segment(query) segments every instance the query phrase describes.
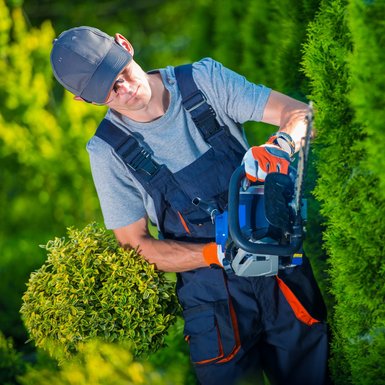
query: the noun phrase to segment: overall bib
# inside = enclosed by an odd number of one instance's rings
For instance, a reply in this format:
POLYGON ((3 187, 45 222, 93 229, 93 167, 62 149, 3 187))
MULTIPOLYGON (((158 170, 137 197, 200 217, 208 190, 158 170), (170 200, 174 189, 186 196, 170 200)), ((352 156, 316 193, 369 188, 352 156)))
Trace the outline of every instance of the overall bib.
MULTIPOLYGON (((327 341, 324 304, 306 257, 303 265, 280 273, 278 277, 266 277, 246 278, 225 273, 221 268, 202 268, 178 274, 177 291, 185 322, 184 334, 190 348, 190 354, 200 385, 212 385, 257 384, 262 383, 262 369, 268 376, 271 384, 300 385, 320 385, 325 383, 327 356, 327 341)), ((228 128, 218 124, 215 113, 193 80, 191 64, 174 68, 186 113, 190 114, 197 128, 206 142, 210 145, 210 149, 188 166, 173 174, 166 166, 156 163, 133 136, 127 135, 109 121, 104 119, 95 134, 105 140, 126 163, 135 177, 154 201, 160 234, 165 239, 203 243, 215 241, 215 227, 209 214, 191 202, 197 198, 220 210, 226 209, 229 179, 241 162, 245 151, 242 146, 230 133, 228 128)))

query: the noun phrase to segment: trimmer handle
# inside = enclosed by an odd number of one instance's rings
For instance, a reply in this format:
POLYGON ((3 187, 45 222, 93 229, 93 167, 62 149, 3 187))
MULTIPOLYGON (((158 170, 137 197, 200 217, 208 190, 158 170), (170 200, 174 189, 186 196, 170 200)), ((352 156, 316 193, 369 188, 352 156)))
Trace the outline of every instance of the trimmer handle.
POLYGON ((241 230, 239 218, 239 199, 241 183, 246 174, 243 166, 239 166, 233 173, 230 181, 228 201, 228 219, 230 236, 236 247, 253 254, 268 255, 291 256, 299 250, 302 244, 302 224, 300 223, 293 225, 293 233, 290 237, 290 243, 283 245, 260 243, 251 242, 246 237, 241 230))

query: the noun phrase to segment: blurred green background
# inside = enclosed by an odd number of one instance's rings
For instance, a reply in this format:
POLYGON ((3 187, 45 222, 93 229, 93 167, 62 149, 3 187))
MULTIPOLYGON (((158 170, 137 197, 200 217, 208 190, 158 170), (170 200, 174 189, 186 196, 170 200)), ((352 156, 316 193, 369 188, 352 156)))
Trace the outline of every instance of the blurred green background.
MULTIPOLYGON (((117 31, 127 37, 134 46, 136 61, 146 70, 189 62, 210 56, 255 82, 263 84, 302 100, 313 100, 317 112, 316 121, 317 136, 314 141, 311 166, 308 173, 309 218, 305 248, 310 258, 329 307, 329 321, 333 335, 331 367, 335 384, 384 384, 385 366, 382 359, 385 346, 384 232, 385 183, 383 150, 385 142, 385 52, 385 2, 381 0, 223 0, 200 0, 82 1, 71 4, 66 1, 8 1, 0 0, 0 329, 4 334, 0 348, 0 383, 22 383, 16 376, 25 372, 25 362, 32 362, 36 370, 36 351, 20 319, 21 298, 30 273, 41 266, 46 257, 40 246, 56 236, 63 237, 68 226, 82 227, 93 221, 102 222, 97 196, 92 183, 85 146, 106 110, 75 101, 53 78, 48 60, 52 41, 62 30, 81 25, 92 25, 112 35, 117 31)), ((183 373, 172 378, 179 383, 194 383, 188 364, 187 350, 182 340, 182 327, 179 323, 171 332, 170 347, 152 358, 156 370, 168 370, 183 373)), ((245 126, 251 144, 262 143, 275 128, 253 123, 245 126)), ((39 370, 26 383, 38 383, 39 370)), ((50 368, 46 359, 41 367, 50 368)))

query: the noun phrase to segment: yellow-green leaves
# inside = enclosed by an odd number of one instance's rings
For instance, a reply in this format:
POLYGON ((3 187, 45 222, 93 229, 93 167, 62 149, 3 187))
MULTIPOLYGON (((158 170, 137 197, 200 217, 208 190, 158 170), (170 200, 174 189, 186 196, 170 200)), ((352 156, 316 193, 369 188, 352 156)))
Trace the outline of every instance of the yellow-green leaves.
POLYGON ((92 340, 85 343, 79 344, 79 351, 76 356, 62 365, 59 371, 49 370, 50 369, 40 370, 31 369, 25 376, 19 379, 23 385, 124 385, 171 385, 177 383, 165 377, 151 368, 148 363, 136 362, 131 352, 129 344, 116 344, 106 343, 99 340, 92 340))
POLYGON ((175 314, 178 305, 174 291, 174 284, 167 280, 164 274, 158 272, 140 256, 137 250, 126 250, 118 246, 112 234, 93 223, 80 230, 72 228, 68 229, 68 240, 56 238, 50 241, 44 246, 48 253, 48 259, 39 270, 31 274, 23 300, 21 311, 26 326, 36 345, 49 351, 51 355, 60 356, 62 352, 67 357, 77 350, 79 343, 94 337, 100 337, 108 341, 122 341, 129 340, 136 355, 156 351, 163 343, 164 336, 168 328, 175 320, 175 314))

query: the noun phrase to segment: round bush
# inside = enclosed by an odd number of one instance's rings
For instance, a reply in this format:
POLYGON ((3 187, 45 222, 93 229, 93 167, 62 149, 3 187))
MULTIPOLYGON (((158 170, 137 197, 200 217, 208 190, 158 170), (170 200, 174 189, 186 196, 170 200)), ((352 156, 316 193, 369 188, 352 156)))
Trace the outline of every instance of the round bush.
POLYGON ((48 258, 39 270, 31 274, 23 300, 21 311, 23 320, 30 335, 37 346, 46 350, 51 354, 68 356, 77 351, 77 344, 94 337, 101 337, 107 341, 130 341, 133 353, 137 355, 153 352, 162 346, 167 329, 175 320, 175 316, 178 306, 173 283, 162 273, 155 270, 154 266, 146 262, 135 249, 123 249, 117 243, 113 234, 92 223, 80 231, 72 228, 68 229, 68 240, 56 238, 43 247, 48 251, 48 258))

